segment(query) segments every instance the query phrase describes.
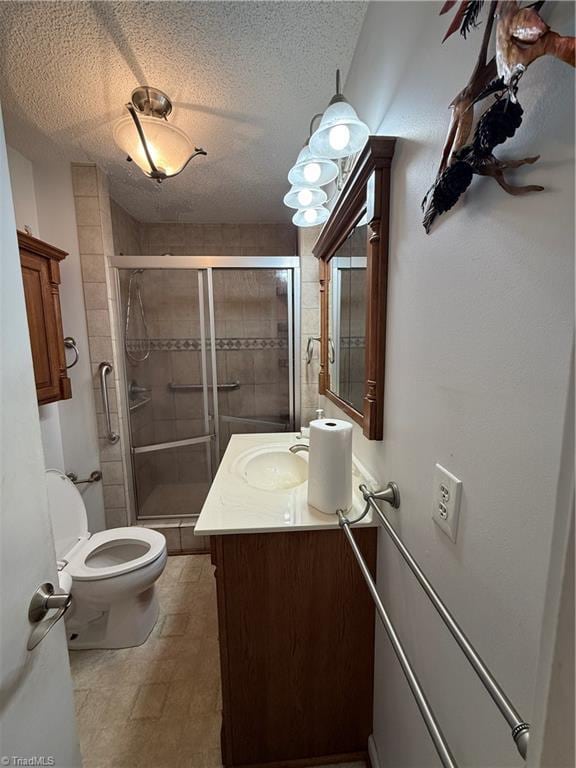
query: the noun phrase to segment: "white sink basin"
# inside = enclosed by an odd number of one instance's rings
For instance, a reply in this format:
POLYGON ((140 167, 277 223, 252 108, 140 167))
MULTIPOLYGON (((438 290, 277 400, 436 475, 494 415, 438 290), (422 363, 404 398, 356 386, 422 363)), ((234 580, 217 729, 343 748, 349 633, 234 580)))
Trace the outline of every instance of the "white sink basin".
MULTIPOLYGON (((263 533, 292 530, 322 530, 338 528, 338 516, 320 512, 307 504, 308 454, 305 450, 294 454, 289 451, 290 446, 306 444, 298 433, 239 434, 232 436, 195 527, 195 535, 214 535, 250 533, 263 533)), ((353 464, 353 508, 350 512, 351 519, 364 512, 365 502, 357 487, 362 483, 376 490, 377 482, 354 457, 353 464)), ((374 525, 371 512, 361 521, 360 526, 374 525)))
POLYGON ((298 455, 286 451, 274 450, 259 453, 248 460, 244 467, 243 475, 245 480, 251 487, 268 491, 289 489, 300 485, 306 481, 308 476, 308 465, 305 459, 298 455))

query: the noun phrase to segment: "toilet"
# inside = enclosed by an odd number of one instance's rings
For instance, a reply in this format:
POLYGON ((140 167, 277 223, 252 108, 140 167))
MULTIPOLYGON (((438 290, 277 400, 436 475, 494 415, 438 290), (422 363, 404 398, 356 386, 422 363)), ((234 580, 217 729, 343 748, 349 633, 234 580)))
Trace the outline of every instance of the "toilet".
POLYGON ((154 584, 163 571, 167 560, 166 539, 161 533, 143 527, 126 527, 110 529, 92 534, 88 532, 86 509, 81 495, 75 485, 59 470, 47 470, 46 474, 49 508, 60 575, 67 574, 72 580, 72 605, 66 616, 66 630, 69 649, 111 649, 131 647, 144 643, 157 621, 159 610, 154 584))

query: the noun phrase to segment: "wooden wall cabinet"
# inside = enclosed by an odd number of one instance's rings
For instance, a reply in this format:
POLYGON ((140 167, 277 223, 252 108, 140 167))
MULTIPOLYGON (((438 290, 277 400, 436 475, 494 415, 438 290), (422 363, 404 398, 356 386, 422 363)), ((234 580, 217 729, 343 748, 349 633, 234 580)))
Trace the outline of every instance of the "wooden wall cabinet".
MULTIPOLYGON (((373 669, 375 608, 348 543, 340 530, 322 531, 299 531, 211 536, 212 558, 216 572, 223 709, 222 758, 225 768, 240 766, 254 768, 290 768, 367 760, 367 742, 372 729, 373 669)), ((356 540, 373 574, 376 568, 377 528, 359 526, 355 531, 356 540)))
POLYGON ((42 405, 72 397, 70 378, 67 375, 59 293, 60 276, 59 263, 67 254, 63 251, 25 233, 18 231, 18 238, 22 274, 38 402, 42 405))

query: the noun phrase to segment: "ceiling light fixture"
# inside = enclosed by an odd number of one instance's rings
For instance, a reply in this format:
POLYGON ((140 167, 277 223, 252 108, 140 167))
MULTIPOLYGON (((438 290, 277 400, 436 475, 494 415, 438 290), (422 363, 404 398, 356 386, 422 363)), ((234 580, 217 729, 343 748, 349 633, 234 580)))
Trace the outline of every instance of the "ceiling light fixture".
POLYGON ((127 155, 127 159, 136 163, 147 176, 160 182, 180 174, 194 157, 207 154, 204 149, 196 147, 182 130, 166 121, 172 110, 172 103, 166 94, 156 88, 148 86, 140 86, 132 92, 131 101, 125 105, 130 115, 120 119, 114 127, 114 140, 127 155))
POLYGON ((324 113, 318 127, 309 140, 310 149, 313 154, 321 158, 345 158, 360 151, 366 142, 370 132, 368 126, 359 119, 353 107, 347 102, 340 89, 340 70, 336 72, 336 92, 324 113))

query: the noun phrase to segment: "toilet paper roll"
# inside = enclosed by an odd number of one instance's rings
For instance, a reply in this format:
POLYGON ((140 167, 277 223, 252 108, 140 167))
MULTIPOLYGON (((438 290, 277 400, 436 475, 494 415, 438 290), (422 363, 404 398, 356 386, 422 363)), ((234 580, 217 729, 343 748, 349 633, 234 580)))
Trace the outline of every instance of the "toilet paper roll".
POLYGON ((348 511, 352 504, 352 424, 342 420, 326 418, 310 421, 308 484, 308 503, 320 511, 329 514, 336 514, 338 510, 348 511))

